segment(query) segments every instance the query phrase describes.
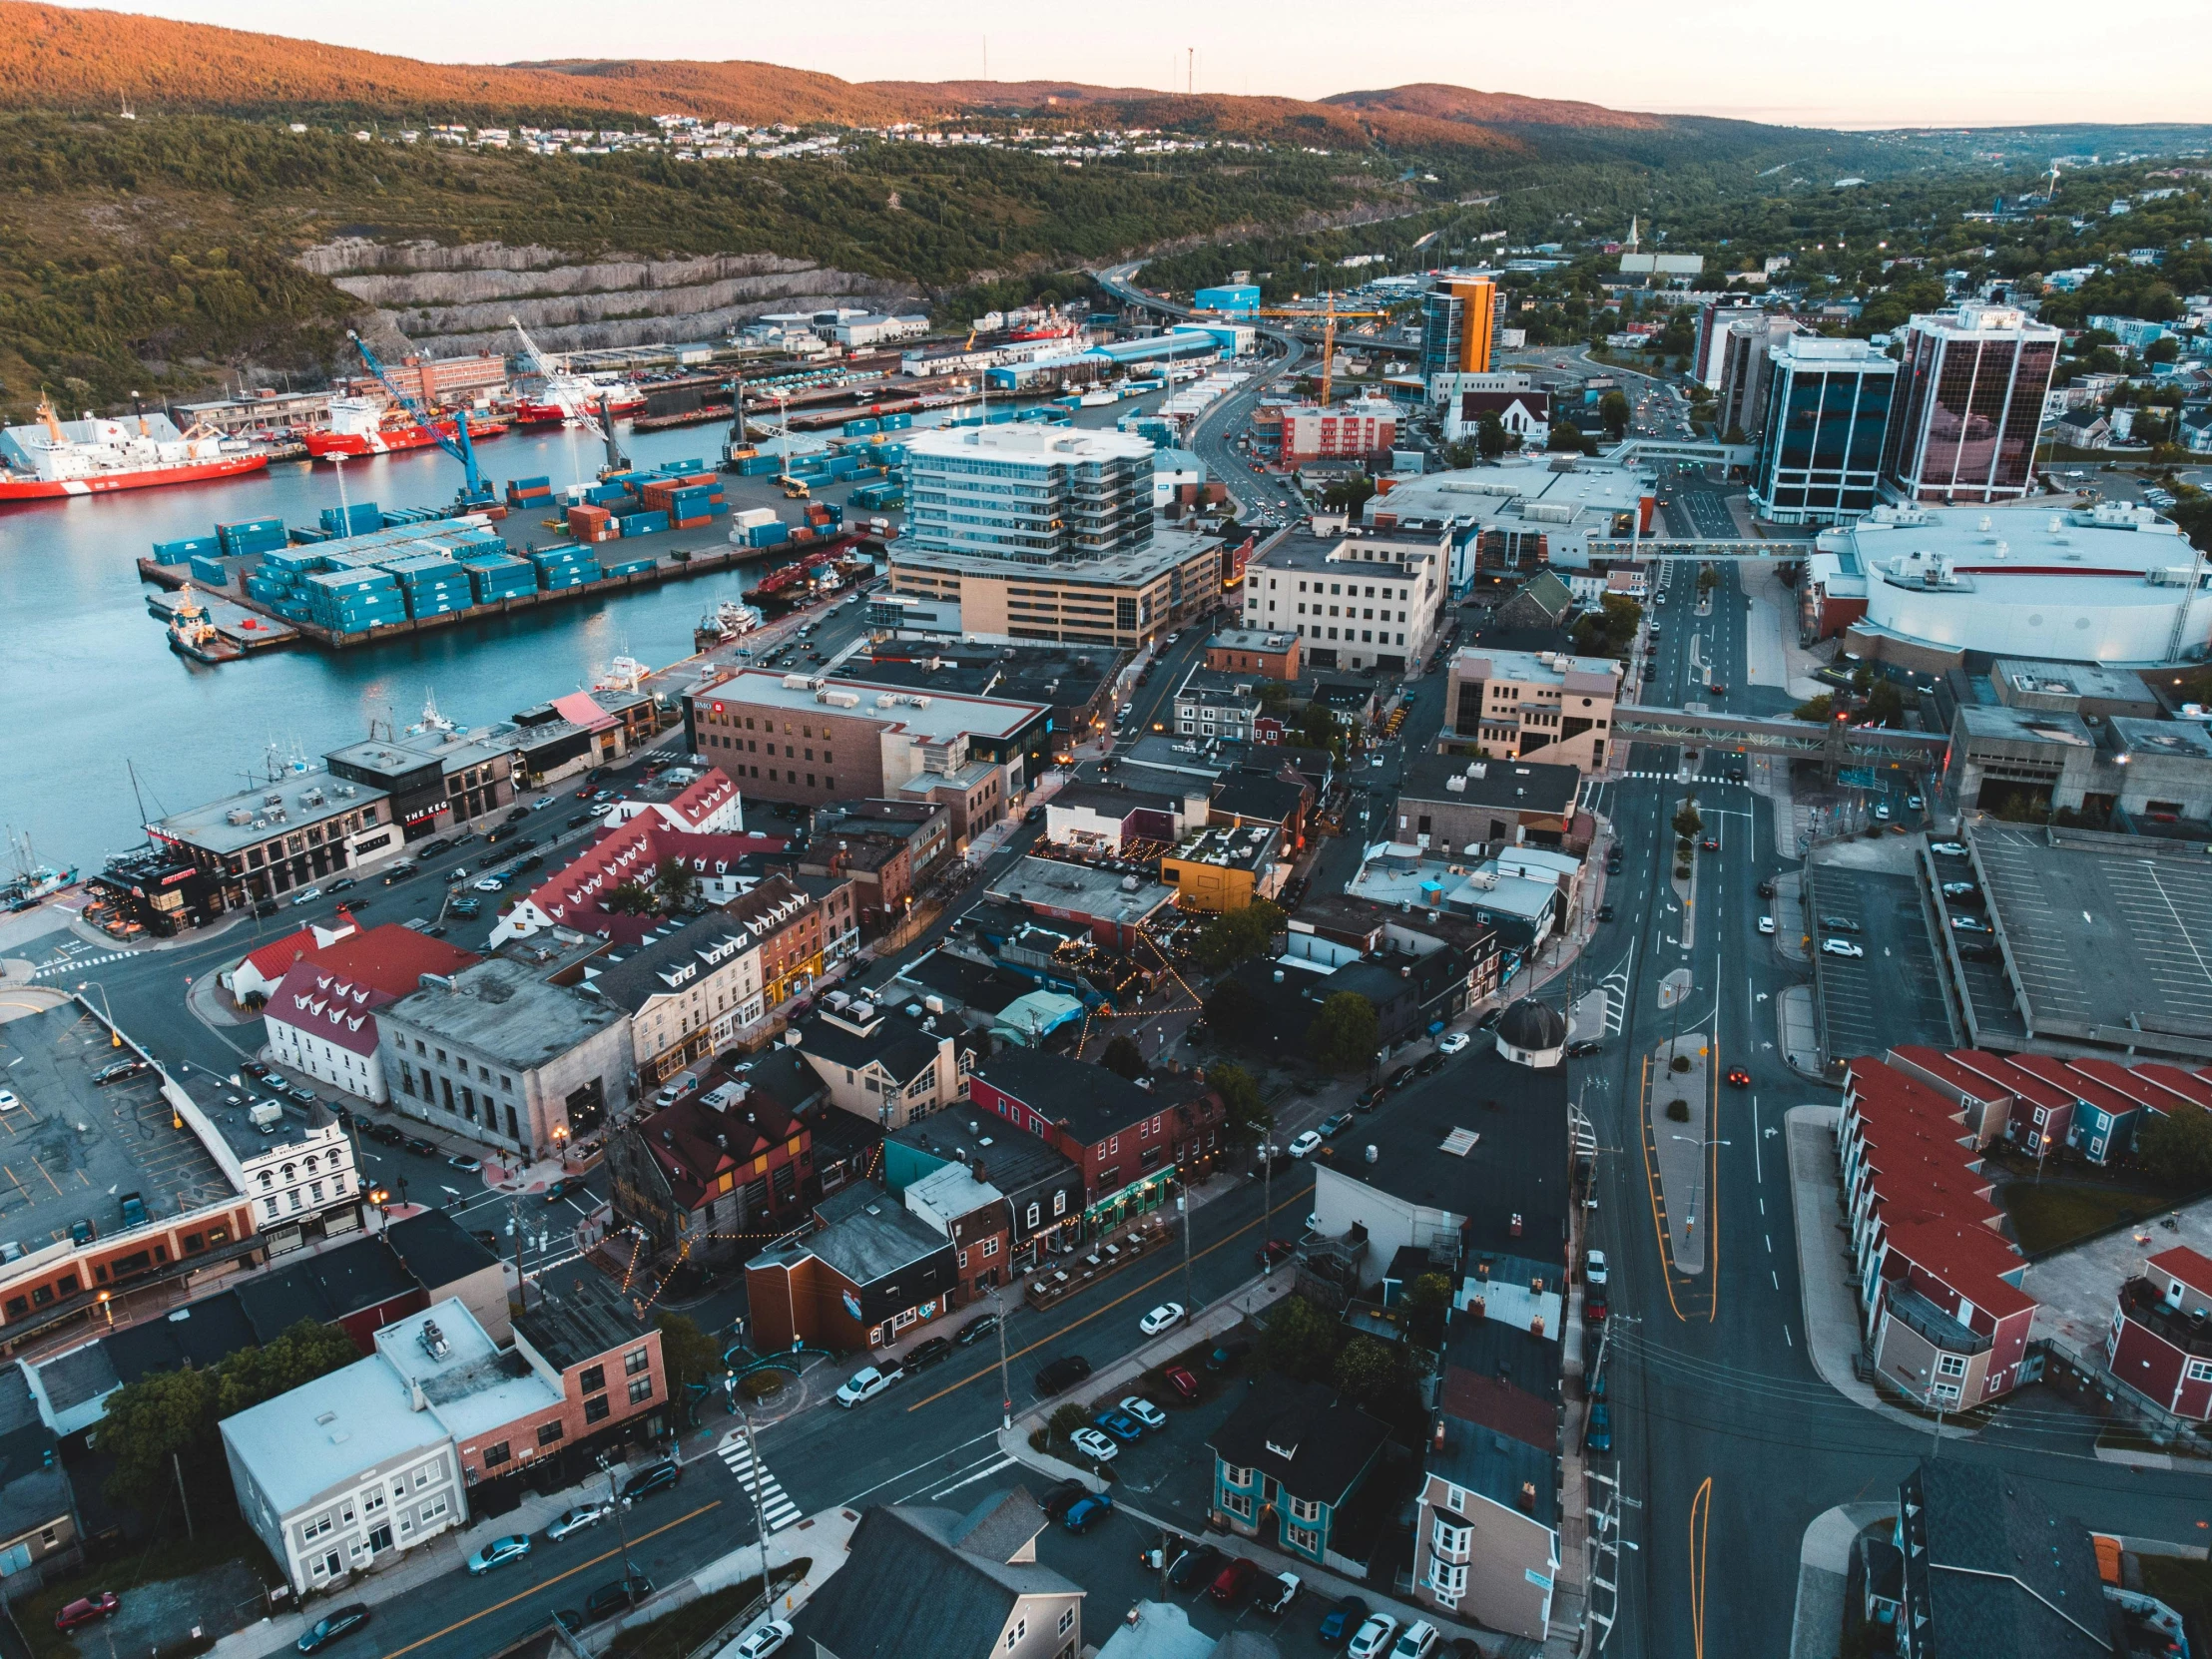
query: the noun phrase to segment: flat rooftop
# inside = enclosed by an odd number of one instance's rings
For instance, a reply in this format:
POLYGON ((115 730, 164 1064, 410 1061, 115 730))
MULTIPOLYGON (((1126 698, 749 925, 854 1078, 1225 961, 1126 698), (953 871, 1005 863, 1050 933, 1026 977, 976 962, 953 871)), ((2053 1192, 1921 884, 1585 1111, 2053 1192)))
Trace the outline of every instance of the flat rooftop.
POLYGON ((777 709, 799 714, 877 720, 925 741, 945 741, 963 734, 1007 741, 1049 713, 1049 705, 990 698, 886 688, 863 679, 840 676, 809 676, 748 667, 693 694, 695 699, 777 709))
POLYGON ((1119 588, 1142 586, 1161 579, 1199 554, 1219 552, 1223 541, 1218 534, 1156 527, 1145 547, 1096 558, 1062 560, 1047 564, 1030 564, 993 556, 947 552, 894 542, 889 553, 892 574, 903 568, 998 579, 1039 587, 1093 586, 1119 588))
MULTIPOLYGON (((387 793, 371 786, 349 783, 318 772, 284 778, 276 783, 241 791, 164 818, 151 827, 159 838, 183 842, 221 855, 263 843, 283 830, 302 830, 388 801, 387 793)), ((388 822, 388 809, 381 810, 378 817, 388 822)))
POLYGON ((447 1441, 449 1434, 433 1412, 414 1410, 408 1389, 384 1359, 372 1356, 223 1420, 220 1428, 238 1461, 246 1467, 280 1515, 290 1513, 342 1483, 350 1484, 363 1468, 447 1441))
POLYGON ((1620 682, 1621 664, 1611 659, 1575 657, 1556 654, 1490 650, 1477 646, 1458 648, 1449 667, 1452 678, 1556 686, 1567 685, 1611 695, 1620 682))
POLYGON ((500 1350, 457 1298, 448 1298, 423 1311, 378 1329, 374 1337, 377 1356, 423 1397, 431 1411, 458 1440, 464 1441, 560 1403, 561 1394, 516 1352, 500 1350))
POLYGON ((2011 828, 1983 820, 1963 831, 2008 957, 2031 1035, 2212 1055, 2212 865, 2195 845, 2134 837, 2011 828), (2161 1046, 2154 1033, 2174 1040, 2161 1046))
POLYGON ((1050 645, 993 645, 965 644, 919 649, 886 641, 878 644, 872 654, 847 659, 840 670, 847 678, 883 685, 977 697, 997 697, 1058 707, 1080 707, 1089 703, 1123 656, 1111 648, 1050 645))
POLYGON ((1561 816, 1573 811, 1582 777, 1575 766, 1511 760, 1484 760, 1419 751, 1407 757, 1400 793, 1402 798, 1561 816))
POLYGON ((398 1021, 424 1033, 442 1036, 462 1048, 525 1071, 540 1066, 625 1017, 621 1009, 583 993, 546 983, 530 965, 495 956, 466 969, 453 978, 452 987, 421 990, 380 1010, 380 1019, 398 1021))
POLYGON ((1056 859, 1026 856, 990 882, 985 895, 1004 901, 1106 921, 1135 924, 1174 902, 1175 890, 1159 881, 1056 859))
POLYGON ((1424 476, 1394 485, 1388 496, 1373 498, 1368 510, 1394 513, 1398 519, 1455 520, 1461 523, 1524 520, 1530 530, 1571 527, 1608 534, 1611 514, 1630 511, 1653 485, 1644 467, 1582 458, 1563 468, 1546 454, 1424 476))
POLYGON ((221 1166, 191 1130, 172 1129, 173 1116, 155 1073, 102 1088, 91 1081, 96 1071, 130 1052, 111 1047, 107 1027, 72 1003, 0 1024, 0 1076, 24 1104, 0 1119, 0 1239, 20 1244, 28 1254, 68 1237, 72 1223, 85 1219, 103 1236, 121 1231, 120 1196, 137 1192, 153 1217, 169 1218, 237 1197, 221 1166))
POLYGON ((514 1316, 514 1330, 551 1365, 565 1372, 609 1352, 643 1339, 645 1331, 618 1293, 593 1271, 543 1277, 535 1301, 527 1310, 514 1316))
POLYGON ((1279 832, 1269 825, 1256 825, 1243 828, 1222 827, 1205 829, 1185 836, 1167 856, 1185 862, 1245 870, 1262 870, 1269 864, 1276 847, 1279 832))
POLYGON ((936 427, 912 433, 905 445, 910 457, 1002 459, 1014 463, 1080 465, 1118 459, 1142 459, 1152 457, 1155 447, 1149 440, 1105 429, 1065 427, 1034 422, 1011 422, 975 427, 936 427))

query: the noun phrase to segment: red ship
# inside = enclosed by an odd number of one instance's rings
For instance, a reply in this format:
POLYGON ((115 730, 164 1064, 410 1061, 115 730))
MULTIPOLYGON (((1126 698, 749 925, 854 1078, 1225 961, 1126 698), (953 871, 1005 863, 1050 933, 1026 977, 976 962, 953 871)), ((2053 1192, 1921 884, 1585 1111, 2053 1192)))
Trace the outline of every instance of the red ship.
POLYGON ((165 415, 138 415, 135 431, 123 422, 90 417, 67 428, 43 399, 38 408, 42 428, 21 428, 12 435, 30 464, 27 470, 0 466, 0 502, 70 497, 226 478, 267 468, 267 451, 223 451, 221 436, 200 426, 181 434, 165 415))
MULTIPOLYGON (((303 440, 311 457, 322 458, 337 456, 353 457, 398 452, 429 446, 438 440, 430 427, 413 418, 403 409, 368 398, 332 398, 330 405, 331 424, 328 430, 308 431, 303 440)), ((506 422, 470 419, 470 437, 477 442, 506 432, 506 422)), ((455 436, 455 422, 449 418, 432 423, 447 439, 455 436)))

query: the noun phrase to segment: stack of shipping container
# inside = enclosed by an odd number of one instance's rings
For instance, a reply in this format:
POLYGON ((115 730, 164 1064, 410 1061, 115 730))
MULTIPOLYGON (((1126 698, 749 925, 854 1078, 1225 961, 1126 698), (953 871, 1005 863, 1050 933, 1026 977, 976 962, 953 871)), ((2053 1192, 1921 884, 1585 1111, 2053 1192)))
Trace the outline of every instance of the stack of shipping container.
POLYGON ((518 511, 527 507, 543 507, 552 505, 553 492, 549 477, 540 476, 531 478, 511 479, 507 482, 506 503, 510 511, 518 511))

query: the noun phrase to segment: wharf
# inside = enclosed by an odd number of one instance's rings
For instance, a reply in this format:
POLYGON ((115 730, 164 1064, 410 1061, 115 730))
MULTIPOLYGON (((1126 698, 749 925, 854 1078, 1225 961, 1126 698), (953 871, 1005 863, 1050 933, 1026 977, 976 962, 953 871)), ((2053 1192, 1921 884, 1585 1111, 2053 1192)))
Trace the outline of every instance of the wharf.
MULTIPOLYGON (((245 604, 195 587, 193 593, 220 638, 247 653, 297 644, 301 633, 296 625, 245 604)), ((166 625, 171 622, 183 598, 180 592, 160 592, 147 596, 148 612, 166 625)), ((174 574, 178 567, 158 567, 174 574)))
MULTIPOLYGON (((550 591, 539 590, 431 617, 407 620, 361 632, 340 633, 313 623, 282 619, 243 591, 244 580, 258 568, 258 560, 242 562, 232 588, 214 589, 192 578, 189 564, 165 565, 145 556, 136 561, 141 579, 173 593, 189 584, 208 606, 220 632, 232 638, 232 625, 250 615, 258 626, 244 631, 250 637, 281 631, 288 637, 276 641, 255 640, 255 644, 303 642, 331 650, 344 650, 461 624, 653 586, 666 581, 727 572, 743 564, 790 561, 806 550, 795 545, 761 548, 732 546, 727 540, 728 519, 717 518, 711 530, 660 532, 597 546, 604 551, 619 549, 622 559, 653 558, 650 570, 550 591)), ((524 508, 494 525, 513 553, 523 555, 530 546, 570 545, 565 520, 524 508)), ((149 596, 149 609, 166 621, 175 600, 165 594, 149 596)))

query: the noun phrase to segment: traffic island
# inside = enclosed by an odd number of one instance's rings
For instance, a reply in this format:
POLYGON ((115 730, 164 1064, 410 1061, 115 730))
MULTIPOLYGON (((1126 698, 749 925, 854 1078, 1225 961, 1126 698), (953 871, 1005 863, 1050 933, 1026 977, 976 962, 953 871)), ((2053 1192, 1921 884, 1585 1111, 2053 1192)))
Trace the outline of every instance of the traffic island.
POLYGON ((1699 1032, 1663 1043, 1655 1050, 1650 1068, 1646 1104, 1647 1130, 1672 1266, 1685 1275, 1702 1274, 1706 1263, 1705 1239, 1708 1229, 1707 1182, 1711 1137, 1712 1056, 1709 1041, 1699 1032))

